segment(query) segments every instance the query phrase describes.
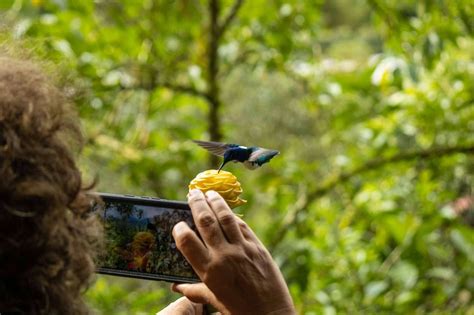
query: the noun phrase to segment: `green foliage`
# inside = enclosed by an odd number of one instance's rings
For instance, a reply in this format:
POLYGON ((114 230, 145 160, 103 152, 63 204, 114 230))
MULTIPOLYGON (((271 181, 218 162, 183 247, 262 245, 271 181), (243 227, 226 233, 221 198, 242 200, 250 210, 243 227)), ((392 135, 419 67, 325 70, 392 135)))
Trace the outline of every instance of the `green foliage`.
POLYGON ((116 314, 120 315, 131 314, 154 314, 160 310, 165 306, 178 298, 178 294, 171 294, 169 288, 169 284, 152 281, 139 281, 131 279, 100 275, 94 283, 92 287, 86 292, 86 296, 90 302, 91 307, 101 314, 116 314))
MULTIPOLYGON (((470 1, 393 1, 389 0, 347 1, 268 1, 245 1, 219 40, 217 86, 222 107, 218 113, 226 141, 278 149, 283 153, 259 171, 250 172, 237 165, 227 166, 241 181, 248 204, 238 209, 267 245, 282 269, 298 309, 303 314, 375 313, 380 314, 474 314, 474 239, 469 207, 459 208, 461 198, 471 198, 474 179, 473 149, 474 145, 474 41, 473 34, 474 7, 470 1)), ((10 37, 33 42, 46 57, 69 70, 83 94, 76 100, 88 140, 80 162, 86 178, 99 177, 99 190, 184 199, 189 181, 199 172, 207 168, 207 154, 188 140, 208 138, 209 44, 210 35, 208 1, 121 0, 75 1, 65 0, 1 1, 10 37)), ((105 314, 154 313, 175 297, 160 283, 100 276, 86 295, 93 307, 105 314)), ((229 13, 234 1, 221 0, 220 22, 229 13)))

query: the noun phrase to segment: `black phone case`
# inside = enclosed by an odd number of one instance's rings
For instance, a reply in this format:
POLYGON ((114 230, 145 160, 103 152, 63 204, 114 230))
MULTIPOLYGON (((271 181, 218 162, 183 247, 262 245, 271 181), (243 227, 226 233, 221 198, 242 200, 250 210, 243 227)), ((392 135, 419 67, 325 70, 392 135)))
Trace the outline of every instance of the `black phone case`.
MULTIPOLYGON (((104 201, 121 201, 130 203, 174 209, 178 209, 191 211, 191 210, 187 202, 181 201, 175 201, 162 199, 155 197, 137 196, 125 194, 125 195, 106 193, 95 193, 104 201)), ((164 275, 134 271, 130 271, 108 268, 97 267, 96 272, 102 274, 126 277, 149 280, 154 280, 178 283, 193 283, 202 282, 197 278, 192 278, 177 276, 164 275)))

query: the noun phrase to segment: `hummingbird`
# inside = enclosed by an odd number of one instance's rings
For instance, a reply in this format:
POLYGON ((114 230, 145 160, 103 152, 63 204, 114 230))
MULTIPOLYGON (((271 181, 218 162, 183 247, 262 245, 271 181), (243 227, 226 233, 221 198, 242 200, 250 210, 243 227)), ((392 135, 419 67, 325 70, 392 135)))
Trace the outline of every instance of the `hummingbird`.
POLYGON ((279 151, 267 149, 255 146, 248 147, 237 144, 229 144, 218 142, 196 140, 192 140, 197 144, 215 155, 223 157, 224 159, 218 170, 219 173, 225 164, 231 161, 243 163, 246 168, 253 170, 270 161, 275 156, 279 154, 279 151))

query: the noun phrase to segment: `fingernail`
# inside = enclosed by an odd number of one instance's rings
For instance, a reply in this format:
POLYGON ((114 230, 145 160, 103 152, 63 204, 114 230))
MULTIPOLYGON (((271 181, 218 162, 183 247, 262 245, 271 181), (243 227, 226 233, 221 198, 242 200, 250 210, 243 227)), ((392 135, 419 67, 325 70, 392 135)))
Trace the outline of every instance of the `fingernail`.
POLYGON ((193 189, 189 192, 189 196, 197 196, 203 193, 198 189, 193 189))
POLYGON ((181 285, 176 283, 175 283, 171 286, 171 290, 175 292, 180 293, 180 289, 181 285))
POLYGON ((206 192, 206 196, 211 197, 218 195, 219 195, 216 191, 210 190, 206 192))
POLYGON ((176 237, 180 235, 184 230, 186 225, 186 223, 182 221, 180 221, 174 226, 173 231, 173 235, 176 237))

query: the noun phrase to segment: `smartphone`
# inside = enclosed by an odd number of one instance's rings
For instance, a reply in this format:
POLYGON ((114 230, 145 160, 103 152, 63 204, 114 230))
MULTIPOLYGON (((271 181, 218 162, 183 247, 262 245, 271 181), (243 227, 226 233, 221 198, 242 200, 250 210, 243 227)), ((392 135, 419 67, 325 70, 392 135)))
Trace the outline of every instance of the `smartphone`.
POLYGON ((177 248, 172 235, 172 230, 175 224, 184 220, 192 229, 196 231, 190 208, 186 202, 165 200, 152 197, 141 197, 130 195, 121 195, 105 193, 97 193, 103 202, 94 204, 92 208, 93 213, 101 218, 105 231, 105 252, 99 255, 96 263, 98 267, 97 272, 103 274, 164 281, 193 283, 200 281, 191 266, 177 248))

